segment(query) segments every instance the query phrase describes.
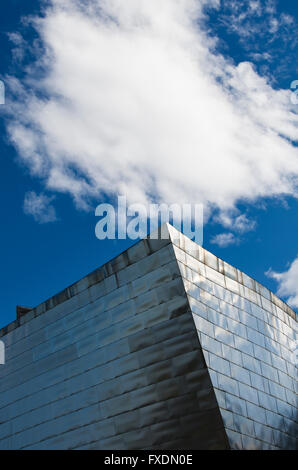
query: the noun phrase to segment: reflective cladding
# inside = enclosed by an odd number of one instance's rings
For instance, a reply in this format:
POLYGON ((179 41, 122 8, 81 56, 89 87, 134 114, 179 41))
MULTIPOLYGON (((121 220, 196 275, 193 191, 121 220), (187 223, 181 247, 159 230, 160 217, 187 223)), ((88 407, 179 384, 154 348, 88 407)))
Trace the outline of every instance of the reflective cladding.
MULTIPOLYGON (((0 370, 0 449, 178 449, 228 449, 229 445, 222 418, 200 344, 174 250, 169 240, 148 240, 139 243, 117 258, 24 316, 21 324, 14 324, 0 331, 0 335, 7 348, 7 362, 0 370)), ((209 327, 207 309, 200 302, 200 288, 194 284, 193 294, 205 318, 196 317, 209 327)), ((192 282, 192 270, 186 266, 185 275, 192 282)), ((202 270, 203 263, 194 261, 192 267, 202 270)))
POLYGON ((76 283, 40 305, 0 331, 0 337, 6 345, 6 364, 0 367, 0 449, 267 449, 295 449, 297 432, 297 412, 295 348, 296 314, 273 294, 252 279, 192 242, 169 225, 169 240, 146 239, 76 283))
MULTIPOLYGON (((193 270, 192 277, 196 284, 188 281, 185 285, 197 330, 231 447, 237 449, 292 449, 297 447, 297 397, 295 393, 296 377, 295 356, 296 340, 295 331, 297 323, 295 313, 268 290, 252 279, 225 263, 221 273, 215 271, 217 265, 221 265, 212 258, 211 264, 205 269, 205 277, 192 269, 195 263, 186 265, 193 270), (201 315, 207 306, 207 315, 201 315), (195 292, 195 304, 193 298, 195 292)), ((208 263, 209 255, 205 253, 204 262, 208 263)), ((183 246, 187 251, 187 244, 183 242, 183 246)), ((183 278, 183 268, 181 272, 183 278)))

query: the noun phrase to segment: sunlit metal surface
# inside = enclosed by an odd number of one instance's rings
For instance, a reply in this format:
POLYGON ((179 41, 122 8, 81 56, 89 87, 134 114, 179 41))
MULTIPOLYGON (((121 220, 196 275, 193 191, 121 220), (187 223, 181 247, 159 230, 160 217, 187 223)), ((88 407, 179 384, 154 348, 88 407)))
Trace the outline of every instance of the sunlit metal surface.
POLYGON ((220 260, 216 260, 203 250, 198 253, 193 243, 181 234, 174 248, 178 261, 198 334, 231 446, 236 449, 294 449, 297 445, 297 396, 295 392, 296 386, 296 314, 265 288, 244 274, 220 260), (205 263, 205 273, 199 275, 196 266, 197 262, 205 263), (186 273, 185 261, 189 269, 186 273))
POLYGON ((296 444, 295 341, 296 314, 263 286, 197 245, 169 226, 170 240, 143 240, 118 257, 40 305, 0 331, 0 337, 6 347, 6 364, 0 367, 0 449, 271 449, 294 448, 296 444))

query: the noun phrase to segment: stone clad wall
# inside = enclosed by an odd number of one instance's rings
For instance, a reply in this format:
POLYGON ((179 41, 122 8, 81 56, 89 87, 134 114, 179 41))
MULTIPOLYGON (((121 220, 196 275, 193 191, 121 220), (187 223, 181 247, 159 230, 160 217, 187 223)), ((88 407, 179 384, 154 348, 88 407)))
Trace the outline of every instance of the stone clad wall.
POLYGON ((84 449, 207 448, 228 448, 228 442, 214 392, 200 346, 172 245, 170 241, 150 240, 141 242, 108 264, 39 306, 22 318, 19 326, 15 323, 2 330, 2 339, 6 345, 6 365, 0 368, 0 449, 84 449))
POLYGON ((226 429, 232 448, 239 449, 253 449, 296 448, 298 433, 297 425, 296 364, 296 339, 295 332, 297 325, 294 312, 265 288, 238 270, 220 260, 172 229, 175 253, 180 267, 193 316, 226 429))

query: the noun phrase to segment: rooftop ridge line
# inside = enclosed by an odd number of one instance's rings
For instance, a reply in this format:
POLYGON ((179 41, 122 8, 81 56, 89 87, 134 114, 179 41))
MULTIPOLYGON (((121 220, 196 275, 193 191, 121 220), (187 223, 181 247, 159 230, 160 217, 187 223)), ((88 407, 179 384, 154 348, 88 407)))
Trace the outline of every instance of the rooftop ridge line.
MULTIPOLYGON (((27 322, 50 310, 60 304, 98 283, 103 282, 114 275, 117 283, 117 273, 122 270, 151 255, 166 246, 172 244, 189 254, 185 248, 185 244, 194 247, 188 251, 199 252, 200 262, 229 278, 234 279, 225 272, 225 268, 231 268, 241 275, 242 279, 236 279, 240 284, 245 285, 243 282, 243 275, 249 279, 256 285, 268 291, 272 303, 283 310, 290 316, 297 321, 297 314, 288 304, 277 297, 273 292, 253 278, 234 266, 226 262, 201 246, 179 231, 169 223, 165 223, 155 231, 144 238, 138 241, 129 248, 78 280, 39 304, 17 319, 0 329, 0 338, 27 322), (208 256, 216 259, 218 268, 216 269, 208 263, 208 256)), ((256 288, 255 292, 266 299, 256 288)))

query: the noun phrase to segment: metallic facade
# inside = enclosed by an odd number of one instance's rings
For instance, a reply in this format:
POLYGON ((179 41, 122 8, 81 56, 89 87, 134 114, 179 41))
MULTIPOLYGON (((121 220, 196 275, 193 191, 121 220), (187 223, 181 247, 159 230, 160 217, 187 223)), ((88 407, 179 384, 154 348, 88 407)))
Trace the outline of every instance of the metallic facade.
POLYGON ((169 240, 149 239, 143 240, 110 262, 37 307, 0 331, 0 339, 6 344, 6 364, 0 367, 0 449, 270 449, 296 448, 295 339, 296 315, 292 310, 266 289, 244 274, 220 260, 168 225, 169 240))
POLYGON ((184 282, 197 331, 231 447, 235 449, 295 449, 297 444, 296 345, 296 314, 268 290, 246 275, 195 244, 175 230, 170 229, 175 243, 174 248, 184 282))

